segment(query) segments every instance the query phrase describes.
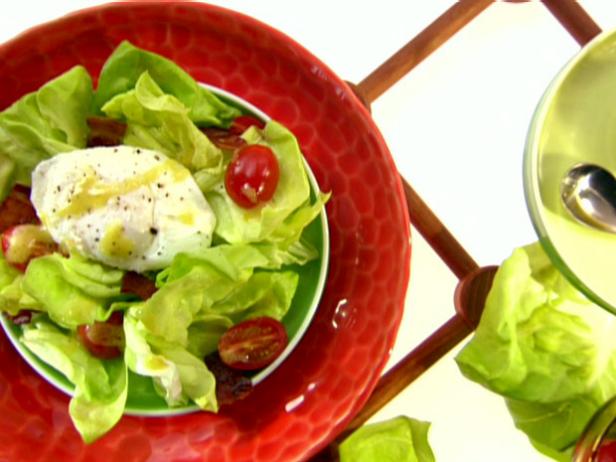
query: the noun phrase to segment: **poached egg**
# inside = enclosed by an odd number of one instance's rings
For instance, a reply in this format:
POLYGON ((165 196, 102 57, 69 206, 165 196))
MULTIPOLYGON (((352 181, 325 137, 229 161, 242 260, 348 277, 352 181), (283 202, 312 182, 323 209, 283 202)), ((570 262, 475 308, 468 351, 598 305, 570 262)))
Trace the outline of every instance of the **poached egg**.
POLYGON ((216 220, 214 213, 187 168, 176 161, 156 151, 126 146, 90 148, 59 154, 38 164, 32 175, 31 200, 41 221, 56 242, 87 257, 118 268, 140 272, 161 269, 169 265, 178 252, 195 253, 210 246, 216 220))

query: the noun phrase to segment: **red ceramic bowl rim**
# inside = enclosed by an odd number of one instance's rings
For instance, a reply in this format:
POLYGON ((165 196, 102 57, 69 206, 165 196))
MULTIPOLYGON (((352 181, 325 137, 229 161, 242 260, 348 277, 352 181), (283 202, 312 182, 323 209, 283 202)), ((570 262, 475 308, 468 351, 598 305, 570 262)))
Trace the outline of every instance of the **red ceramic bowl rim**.
MULTIPOLYGON (((6 42, 0 44, 0 56, 4 54, 15 45, 36 35, 43 33, 47 28, 61 24, 68 20, 84 15, 128 7, 143 7, 164 6, 168 7, 179 6, 201 10, 212 11, 231 16, 265 31, 278 41, 288 43, 306 59, 318 65, 319 69, 326 74, 326 78, 337 85, 354 104, 354 109, 360 112, 381 147, 381 152, 389 170, 395 173, 395 196, 402 206, 402 211, 405 221, 409 225, 400 230, 404 235, 405 242, 409 242, 408 253, 408 265, 402 270, 407 289, 410 275, 410 241, 411 237, 410 220, 404 190, 392 156, 368 109, 364 105, 358 96, 352 89, 350 84, 344 81, 319 59, 292 38, 271 26, 248 15, 223 7, 200 2, 150 1, 137 1, 131 1, 104 3, 80 9, 32 27, 22 32, 6 42)), ((342 430, 363 406, 372 392, 389 357, 388 353, 381 360, 379 364, 372 368, 373 375, 362 392, 356 396, 355 404, 345 418, 329 429, 328 436, 317 445, 312 448, 311 454, 316 453, 342 430)), ((390 353, 397 336, 404 308, 404 298, 399 301, 398 318, 394 324, 394 328, 386 342, 387 350, 390 353)))

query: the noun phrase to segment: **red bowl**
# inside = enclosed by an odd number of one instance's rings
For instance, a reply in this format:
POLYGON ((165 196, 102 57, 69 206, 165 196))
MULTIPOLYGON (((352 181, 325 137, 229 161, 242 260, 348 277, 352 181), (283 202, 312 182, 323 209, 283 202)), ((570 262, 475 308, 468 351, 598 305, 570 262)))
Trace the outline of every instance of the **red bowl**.
POLYGON ((329 276, 321 304, 307 333, 292 355, 246 399, 223 409, 217 415, 204 412, 177 417, 155 418, 125 416, 111 432, 90 446, 83 444, 68 416, 68 398, 39 377, 17 354, 4 336, 0 337, 0 460, 21 461, 202 461, 286 461, 308 458, 333 438, 365 403, 388 359, 402 315, 409 275, 410 251, 409 219, 399 178, 391 156, 374 122, 349 87, 321 62, 287 36, 251 18, 222 8, 196 3, 141 2, 105 5, 81 11, 35 28, 0 46, 0 110, 74 65, 82 64, 96 77, 109 54, 123 39, 171 58, 201 82, 217 86, 247 100, 293 130, 322 189, 333 193, 327 208, 330 227, 331 251, 329 276))

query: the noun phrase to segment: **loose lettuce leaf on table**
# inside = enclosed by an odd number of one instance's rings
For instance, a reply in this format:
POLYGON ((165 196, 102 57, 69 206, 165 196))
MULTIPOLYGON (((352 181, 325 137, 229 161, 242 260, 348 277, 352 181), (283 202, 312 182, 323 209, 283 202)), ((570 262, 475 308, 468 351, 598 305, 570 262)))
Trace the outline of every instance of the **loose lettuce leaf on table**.
POLYGON ((77 66, 42 86, 38 91, 25 95, 0 114, 0 180, 0 201, 4 198, 15 181, 29 186, 31 179, 31 172, 40 161, 59 153, 85 147, 88 133, 86 118, 91 108, 93 96, 92 80, 83 66, 77 66))
POLYGON ((208 90, 200 85, 178 65, 162 56, 136 47, 125 41, 118 46, 106 61, 101 71, 95 96, 95 106, 99 110, 110 100, 118 95, 128 92, 133 89, 143 74, 147 72, 158 84, 164 93, 172 96, 188 109, 188 116, 196 125, 211 125, 225 127, 229 125, 232 120, 241 113, 238 109, 225 103, 208 90))
POLYGON ((69 406, 69 411, 72 421, 86 443, 92 442, 110 430, 120 419, 124 410, 128 387, 128 376, 126 366, 122 359, 104 361, 93 357, 73 334, 61 330, 48 321, 37 319, 30 325, 24 326, 21 342, 39 358, 65 375, 75 386, 74 393, 69 406))
POLYGON ((393 419, 363 426, 342 442, 339 448, 340 462, 435 462, 435 458, 428 440, 429 423, 403 416, 399 416, 393 419))
POLYGON ((517 427, 525 433, 536 447, 552 457, 567 459, 570 449, 595 411, 616 393, 616 318, 581 295, 552 264, 539 242, 516 250, 499 268, 486 301, 482 317, 474 336, 456 358, 460 370, 466 377, 503 396, 517 427))

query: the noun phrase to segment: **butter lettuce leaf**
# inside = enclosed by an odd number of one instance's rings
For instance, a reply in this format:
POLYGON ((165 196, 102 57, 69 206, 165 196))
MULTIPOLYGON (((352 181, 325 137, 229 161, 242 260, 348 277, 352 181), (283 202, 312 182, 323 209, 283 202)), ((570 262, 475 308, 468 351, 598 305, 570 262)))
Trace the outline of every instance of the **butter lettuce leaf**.
POLYGON ((140 375, 152 377, 156 389, 170 407, 186 404, 190 398, 202 409, 216 412, 218 408, 215 392, 215 379, 213 375, 207 368, 203 360, 176 344, 171 343, 151 334, 140 321, 132 316, 130 310, 124 320, 124 327, 126 343, 125 352, 125 360, 129 369, 140 375))
POLYGON ((101 71, 95 96, 95 107, 100 110, 111 99, 121 94, 126 93, 135 88, 139 79, 147 72, 158 84, 164 93, 172 96, 189 110, 187 115, 196 125, 212 125, 222 127, 228 126, 232 120, 240 114, 239 110, 225 103, 208 90, 200 85, 186 72, 172 61, 160 55, 136 47, 125 40, 114 51, 106 61, 101 71))
POLYGON ((292 271, 270 271, 263 269, 273 265, 258 249, 248 245, 221 245, 207 249, 198 255, 177 254, 170 266, 158 274, 157 281, 158 290, 148 300, 134 304, 128 308, 124 323, 126 338, 125 356, 129 369, 138 374, 152 377, 157 391, 170 406, 185 404, 189 399, 205 410, 216 410, 215 381, 202 359, 217 349, 218 340, 229 327, 250 317, 267 316, 281 320, 289 310, 298 284, 298 275, 292 271))
POLYGON ((25 95, 0 114, 0 189, 0 201, 7 194, 14 182, 29 185, 31 180, 31 172, 40 161, 59 153, 85 147, 88 134, 86 118, 90 111, 93 97, 92 80, 85 67, 77 66, 42 86, 39 90, 25 95))
POLYGON ((400 416, 389 420, 366 425, 361 427, 343 441, 339 448, 340 462, 435 462, 435 458, 428 441, 429 423, 404 416, 400 416))
POLYGON ((128 387, 128 378, 126 366, 122 359, 104 361, 93 357, 73 334, 59 329, 50 322, 37 318, 33 323, 24 326, 21 342, 39 358, 62 373, 75 387, 69 408, 72 421, 86 443, 92 442, 110 430, 120 419, 124 410, 128 387))
POLYGON ((8 264, 4 257, 0 252, 0 311, 15 316, 21 309, 28 308, 33 308, 39 305, 37 302, 29 297, 24 292, 21 286, 23 275, 17 270, 8 264))
POLYGON ((62 327, 73 329, 82 324, 90 324, 98 320, 105 320, 110 313, 109 306, 114 299, 120 296, 123 271, 110 268, 96 262, 85 260, 80 257, 75 256, 67 258, 59 254, 52 254, 34 259, 30 262, 24 275, 20 282, 20 287, 26 295, 37 302, 38 310, 45 311, 53 321, 62 327))
POLYGON ((280 172, 280 179, 273 197, 262 206, 252 209, 245 209, 237 205, 226 192, 223 181, 207 192, 206 196, 217 217, 215 234, 225 241, 233 244, 262 242, 276 244, 284 251, 297 244, 304 228, 318 216, 329 196, 321 193, 313 202, 310 197, 310 186, 303 162, 303 157, 296 139, 290 131, 276 121, 269 121, 262 131, 253 126, 242 135, 249 144, 262 144, 271 148, 278 160, 280 172))
POLYGON ((133 89, 115 96, 102 107, 102 111, 111 118, 126 120, 127 129, 123 140, 125 144, 156 150, 161 152, 181 163, 193 172, 198 172, 195 177, 201 189, 207 189, 223 176, 223 153, 197 127, 189 117, 189 108, 174 96, 164 92, 146 70, 137 80, 133 89))
POLYGON ((536 447, 552 457, 568 457, 569 452, 594 412, 611 397, 616 395, 616 319, 581 295, 551 263, 540 244, 536 243, 516 250, 499 268, 488 296, 479 325, 473 337, 455 359, 460 369, 466 377, 503 396, 517 427, 525 433, 536 447))

